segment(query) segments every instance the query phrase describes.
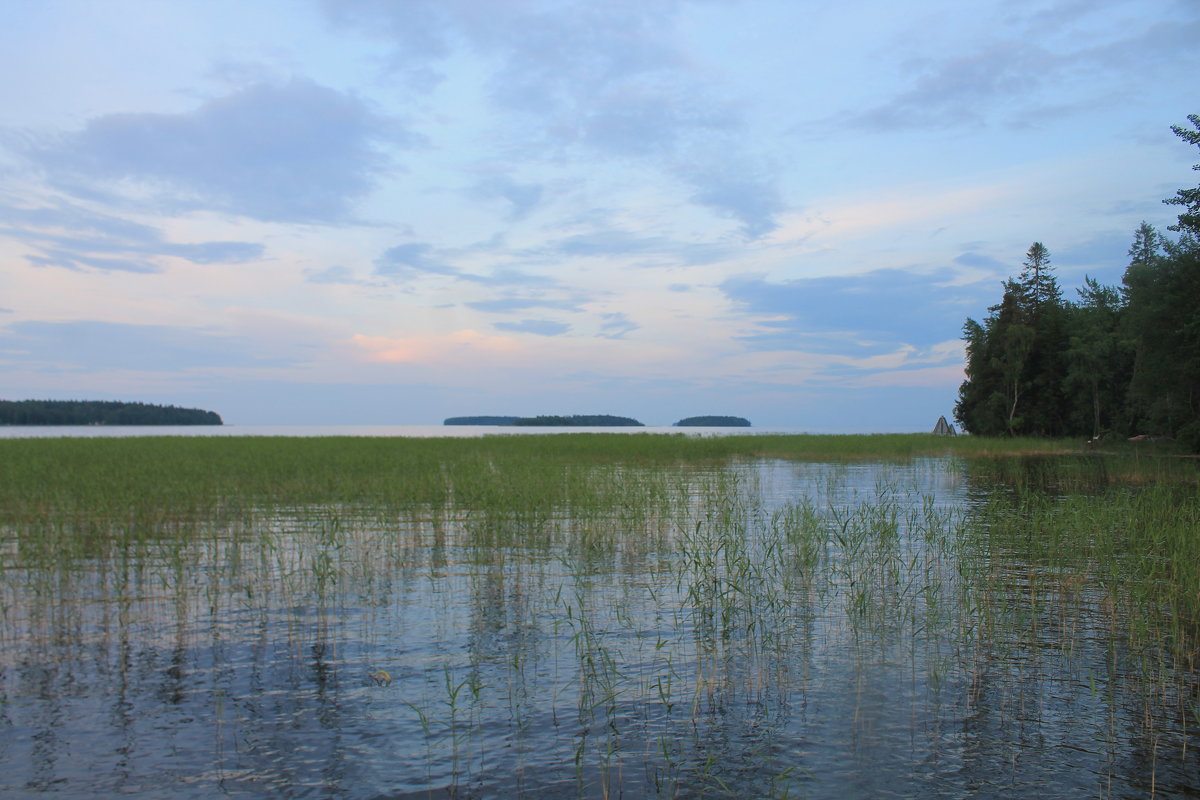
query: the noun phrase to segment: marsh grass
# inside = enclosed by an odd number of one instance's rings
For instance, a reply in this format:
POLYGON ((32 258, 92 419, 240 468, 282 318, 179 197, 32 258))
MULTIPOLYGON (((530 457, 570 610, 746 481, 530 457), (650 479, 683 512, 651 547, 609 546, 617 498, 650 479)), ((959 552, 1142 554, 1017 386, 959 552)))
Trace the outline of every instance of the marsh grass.
MULTIPOLYGON (((164 696, 208 720, 222 747, 201 757, 232 769, 258 751, 287 753, 290 739, 261 700, 235 700, 256 686, 296 718, 354 741, 361 785, 468 796, 500 785, 517 794, 613 794, 797 796, 856 776, 854 764, 808 763, 799 753, 808 698, 846 712, 824 722, 826 735, 868 745, 879 737, 874 720, 908 718, 915 732, 967 718, 986 728, 996 763, 1016 762, 1028 732, 1054 723, 1058 696, 1089 710, 1062 730, 1100 737, 1107 760, 1089 768, 1138 789, 1150 785, 1122 759, 1130 748, 1154 751, 1153 786, 1164 786, 1194 765, 1200 604, 1200 515, 1193 462, 1134 451, 1113 456, 1063 453, 1060 444, 928 437, 711 437, 575 434, 438 440, 334 439, 152 439, 0 440, 0 635, 7 697, 28 693, 6 676, 54 665, 49 686, 121 697, 160 724, 164 696), (798 495, 771 496, 760 467, 806 461, 833 461, 819 484, 798 495), (967 501, 946 506, 914 479, 912 467, 961 474, 967 501), (855 461, 882 460, 873 484, 852 486, 855 461), (871 696, 878 679, 896 687, 886 699, 871 696), (547 767, 572 764, 569 777, 547 767)), ((258 771, 320 792, 343 788, 323 769, 258 764, 258 771)), ((224 785, 263 790, 265 778, 246 777, 224 785)), ((940 740, 932 736, 917 749, 937 762, 940 740)), ((993 780, 987 760, 970 768, 993 780)), ((49 703, 53 688, 30 694, 49 703)))

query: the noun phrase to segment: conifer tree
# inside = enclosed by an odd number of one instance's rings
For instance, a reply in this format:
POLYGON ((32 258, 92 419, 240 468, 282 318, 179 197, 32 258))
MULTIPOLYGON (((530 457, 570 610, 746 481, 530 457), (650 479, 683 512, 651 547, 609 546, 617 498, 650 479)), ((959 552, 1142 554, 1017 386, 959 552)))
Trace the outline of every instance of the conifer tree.
MULTIPOLYGON (((1166 199, 1162 202, 1168 204, 1185 206, 1186 210, 1178 216, 1178 225, 1170 226, 1170 230, 1189 232, 1194 235, 1200 235, 1200 187, 1178 190, 1175 197, 1166 199)), ((1192 114, 1187 118, 1197 130, 1193 131, 1174 124, 1170 129, 1180 138, 1189 143, 1200 147, 1200 115, 1192 114)), ((1200 171, 1200 164, 1195 164, 1192 169, 1200 171)))

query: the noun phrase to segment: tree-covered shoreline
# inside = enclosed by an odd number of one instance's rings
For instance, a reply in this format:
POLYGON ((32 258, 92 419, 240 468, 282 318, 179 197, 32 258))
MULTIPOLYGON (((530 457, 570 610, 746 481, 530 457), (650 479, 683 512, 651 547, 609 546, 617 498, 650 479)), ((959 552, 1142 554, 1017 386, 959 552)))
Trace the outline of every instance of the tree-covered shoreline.
POLYGON ((603 415, 572 415, 568 416, 546 415, 519 418, 511 424, 518 426, 573 427, 644 427, 643 423, 633 418, 601 414, 603 415))
POLYGON ((216 412, 198 409, 156 405, 138 402, 32 400, 12 401, 0 400, 0 425, 50 425, 54 426, 93 425, 222 425, 223 421, 216 412))
POLYGON ((515 416, 477 415, 475 416, 460 416, 447 418, 443 421, 443 425, 448 426, 511 426, 520 418, 515 416))
MULTIPOLYGON (((1200 188, 1183 190, 1163 202, 1188 208, 1169 229, 1179 234, 1173 240, 1144 221, 1135 232, 1121 286, 1105 286, 1087 276, 1076 301, 1063 301, 1046 246, 1037 241, 1028 249, 1020 277, 1005 281, 1003 295, 984 320, 967 319, 963 328, 967 359, 966 378, 960 389, 954 414, 968 433, 995 436, 1151 436, 1176 438, 1193 451, 1200 451, 1200 188)), ((1189 115, 1195 132, 1174 125, 1172 130, 1185 141, 1200 146, 1200 115, 1189 115)))

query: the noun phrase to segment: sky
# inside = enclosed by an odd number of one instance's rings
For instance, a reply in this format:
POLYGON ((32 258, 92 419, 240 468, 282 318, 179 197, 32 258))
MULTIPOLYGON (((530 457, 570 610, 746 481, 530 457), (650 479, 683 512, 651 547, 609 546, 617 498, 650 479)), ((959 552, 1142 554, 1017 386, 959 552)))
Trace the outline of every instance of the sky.
POLYGON ((1195 183, 1196 152, 1169 130, 1200 110, 1200 4, 1192 0, 860 0, 171 0, 0 0, 0 293, 0 399, 122 399, 212 409, 232 424, 435 424, 455 415, 619 414, 662 426, 691 415, 742 415, 758 426, 845 433, 926 431, 952 410, 963 375, 962 322, 984 317, 1034 241, 1044 242, 1068 299, 1086 276, 1119 284, 1135 228, 1144 220, 1164 229, 1180 210, 1160 201, 1195 183))

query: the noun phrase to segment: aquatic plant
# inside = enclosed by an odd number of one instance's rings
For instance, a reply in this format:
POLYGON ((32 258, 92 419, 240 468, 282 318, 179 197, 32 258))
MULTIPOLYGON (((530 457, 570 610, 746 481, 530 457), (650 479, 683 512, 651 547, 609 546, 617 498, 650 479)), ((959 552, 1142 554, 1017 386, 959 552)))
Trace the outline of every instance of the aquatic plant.
POLYGON ((1018 761, 1029 736, 1095 742, 1088 754, 1040 761, 1063 769, 1086 756, 1084 774, 1112 781, 1117 793, 1167 792, 1183 783, 1195 759, 1200 525, 1192 461, 1132 454, 999 457, 1012 441, 950 446, 938 437, 764 438, 576 434, 466 440, 278 439, 0 440, 0 682, 8 718, 36 733, 13 744, 0 790, 58 780, 100 792, 132 791, 130 780, 157 781, 165 767, 201 788, 260 793, 285 784, 298 792, 612 795, 821 795, 853 783, 869 795, 873 778, 916 793, 930 785, 1029 785, 1054 778, 1018 761), (92 759, 87 774, 68 773, 59 755, 67 747, 92 759), (960 756, 954 737, 967 725, 980 743, 979 757, 960 756), (129 739, 122 773, 103 737, 129 739), (65 708, 88 724, 49 729, 65 708), (815 759, 808 743, 818 738, 836 759, 815 759), (1129 762, 1136 752, 1153 752, 1153 766, 1129 762))

